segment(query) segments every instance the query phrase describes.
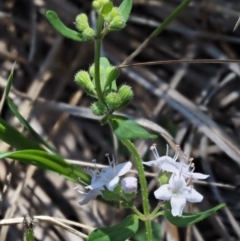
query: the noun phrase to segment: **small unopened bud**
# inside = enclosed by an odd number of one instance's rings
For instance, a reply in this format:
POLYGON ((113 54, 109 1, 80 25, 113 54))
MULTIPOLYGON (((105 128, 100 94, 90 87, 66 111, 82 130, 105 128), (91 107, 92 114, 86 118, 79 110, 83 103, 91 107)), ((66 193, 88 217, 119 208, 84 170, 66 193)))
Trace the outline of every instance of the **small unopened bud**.
POLYGON ((108 111, 106 106, 101 102, 94 102, 91 106, 92 113, 97 116, 101 116, 107 113, 107 111, 108 111))
POLYGON ((113 7, 111 11, 106 15, 104 17, 105 22, 108 24, 110 24, 110 23, 115 17, 120 16, 121 16, 121 14, 118 8, 117 7, 113 7))
POLYGON ((75 23, 76 27, 80 32, 84 31, 84 30, 89 28, 88 19, 87 15, 85 14, 79 14, 76 18, 75 23))
POLYGON ((126 102, 131 100, 133 96, 133 92, 130 86, 126 85, 122 85, 124 86, 121 86, 118 92, 121 99, 121 102, 126 102))
POLYGON ((116 18, 115 16, 111 22, 110 22, 109 26, 109 30, 115 31, 123 29, 125 26, 125 22, 122 16, 116 16, 116 18))
POLYGON ((122 186, 123 189, 125 193, 131 193, 137 191, 138 183, 138 182, 137 178, 133 177, 125 177, 127 178, 123 178, 121 182, 122 186))
POLYGON ((106 97, 106 101, 108 105, 111 109, 115 109, 118 105, 119 106, 121 100, 118 93, 114 92, 110 92, 106 97))
POLYGON ((76 73, 75 78, 75 82, 80 85, 85 89, 86 89, 91 92, 92 92, 96 91, 94 90, 94 86, 87 71, 80 71, 76 73))
POLYGON ((120 73, 118 69, 117 68, 113 66, 109 66, 106 70, 106 80, 104 88, 104 91, 110 84, 111 86, 112 81, 116 80, 118 77, 120 73))
POLYGON ((94 39, 95 33, 94 29, 90 28, 87 28, 82 32, 83 38, 85 41, 89 41, 94 39))

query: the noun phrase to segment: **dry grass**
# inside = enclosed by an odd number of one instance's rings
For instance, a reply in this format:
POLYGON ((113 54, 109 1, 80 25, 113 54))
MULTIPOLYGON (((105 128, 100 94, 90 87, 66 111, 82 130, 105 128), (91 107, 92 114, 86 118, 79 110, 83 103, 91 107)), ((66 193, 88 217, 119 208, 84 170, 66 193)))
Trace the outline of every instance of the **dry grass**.
MULTIPOLYGON (((215 215, 191 228, 177 229, 162 219, 157 220, 162 226, 162 236, 167 240, 240 240, 239 220, 240 216, 239 188, 240 182, 240 104, 240 73, 238 63, 206 64, 181 63, 181 64, 129 67, 123 68, 119 83, 129 83, 133 88, 135 95, 133 100, 124 113, 159 135, 157 142, 160 154, 164 154, 166 141, 173 147, 177 143, 194 158, 197 170, 212 175, 207 181, 219 184, 211 185, 202 182, 194 185, 205 197, 203 202, 189 209, 196 211, 202 211, 222 202, 227 202, 227 207, 215 215)), ((17 60, 12 91, 10 96, 22 114, 40 134, 53 143, 64 157, 89 163, 96 157, 99 163, 106 164, 104 156, 106 152, 115 154, 120 162, 129 158, 129 154, 120 145, 118 153, 108 126, 100 126, 99 121, 93 116, 88 108, 92 101, 73 81, 74 74, 80 69, 87 69, 93 61, 93 43, 79 44, 63 38, 56 33, 47 22, 44 16, 45 11, 49 9, 56 11, 64 22, 73 27, 74 17, 81 12, 87 12, 95 23, 94 13, 90 13, 90 1, 62 0, 35 1, 21 0, 8 0, 0 2, 0 85, 2 94, 12 64, 17 60)), ((73 221, 84 224, 88 227, 78 227, 78 235, 72 234, 71 230, 55 224, 71 225, 60 220, 36 222, 34 226, 36 240, 82 240, 79 233, 88 234, 90 227, 107 226, 118 222, 126 215, 126 211, 116 206, 110 206, 95 200, 89 205, 81 207, 77 202, 82 198, 73 190, 74 184, 57 175, 15 162, 0 160, 0 177, 1 191, 5 187, 1 209, 1 224, 26 215, 44 215, 73 221)), ((240 10, 239 2, 235 0, 219 0, 201 1, 193 0, 189 7, 159 36, 150 41, 129 64, 150 61, 192 59, 239 59, 240 28, 232 31, 238 19, 240 10)), ((109 34, 104 40, 103 53, 113 64, 120 65, 135 50, 181 1, 177 0, 136 0, 129 23, 123 31, 109 34)), ((8 225, 1 228, 0 241, 23 240, 23 225, 8 225)), ((148 140, 135 142, 144 160, 150 160, 149 146, 153 143, 148 140)), ((21 131, 21 126, 12 117, 8 109, 4 107, 2 117, 21 131)), ((148 179, 150 192, 157 188, 156 180, 150 175, 148 179)), ((0 150, 5 151, 10 148, 5 144, 0 142, 0 150)), ((158 203, 150 193, 152 208, 158 203)))

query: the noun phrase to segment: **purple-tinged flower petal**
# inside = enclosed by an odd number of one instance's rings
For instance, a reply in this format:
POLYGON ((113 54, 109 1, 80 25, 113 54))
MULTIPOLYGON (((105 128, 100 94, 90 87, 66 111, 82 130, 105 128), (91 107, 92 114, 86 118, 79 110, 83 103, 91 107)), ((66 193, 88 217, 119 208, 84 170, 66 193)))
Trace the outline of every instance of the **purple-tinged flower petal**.
POLYGON ((168 184, 165 184, 163 185, 157 189, 154 193, 154 195, 157 199, 164 200, 169 200, 171 198, 172 194, 170 188, 168 184))
POLYGON ((182 216, 182 213, 184 208, 186 204, 186 198, 184 197, 177 196, 175 197, 173 196, 170 201, 172 209, 171 212, 173 216, 182 216))
POLYGON ((84 205, 88 203, 90 201, 94 199, 99 195, 103 195, 102 194, 101 190, 104 190, 101 188, 97 188, 99 189, 95 189, 91 190, 88 192, 83 200, 79 202, 80 205, 84 205))

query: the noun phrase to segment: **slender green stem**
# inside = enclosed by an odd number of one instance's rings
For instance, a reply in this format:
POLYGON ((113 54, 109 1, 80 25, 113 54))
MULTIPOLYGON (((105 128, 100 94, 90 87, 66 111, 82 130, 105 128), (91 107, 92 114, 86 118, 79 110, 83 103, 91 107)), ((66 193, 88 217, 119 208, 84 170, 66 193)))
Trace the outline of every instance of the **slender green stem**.
POLYGON ((97 28, 96 32, 95 45, 95 54, 94 58, 95 74, 95 84, 96 90, 98 97, 99 100, 103 103, 105 103, 101 87, 100 78, 100 66, 101 48, 101 34, 103 22, 103 19, 101 15, 99 15, 98 18, 97 28))
POLYGON ((145 220, 145 216, 134 206, 132 206, 131 209, 137 214, 140 219, 144 221, 145 220))
POLYGON ((143 211, 145 218, 144 222, 145 222, 146 231, 147 239, 148 241, 152 241, 153 237, 152 236, 152 232, 150 216, 150 210, 148 197, 147 182, 146 182, 144 170, 141 158, 136 148, 133 143, 129 140, 125 139, 121 139, 121 142, 126 146, 133 156, 134 157, 136 166, 138 171, 139 179, 140 186, 141 190, 142 197, 143 211))
POLYGON ((158 204, 156 208, 155 208, 151 214, 151 217, 153 217, 159 210, 163 204, 163 202, 162 202, 158 204))

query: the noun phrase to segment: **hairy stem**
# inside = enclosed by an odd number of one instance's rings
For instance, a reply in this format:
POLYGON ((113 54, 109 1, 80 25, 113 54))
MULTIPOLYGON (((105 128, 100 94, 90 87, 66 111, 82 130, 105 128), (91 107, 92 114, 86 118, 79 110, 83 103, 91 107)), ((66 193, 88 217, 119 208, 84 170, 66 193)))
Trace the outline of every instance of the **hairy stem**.
POLYGON ((150 209, 148 197, 147 183, 146 182, 144 170, 141 158, 136 148, 133 143, 129 140, 125 139, 121 139, 121 142, 126 146, 133 156, 135 160, 135 162, 138 172, 142 198, 143 210, 144 215, 145 219, 144 221, 145 223, 147 239, 148 241, 152 241, 153 237, 152 236, 152 232, 150 216, 150 209))

